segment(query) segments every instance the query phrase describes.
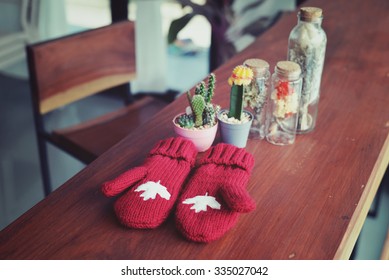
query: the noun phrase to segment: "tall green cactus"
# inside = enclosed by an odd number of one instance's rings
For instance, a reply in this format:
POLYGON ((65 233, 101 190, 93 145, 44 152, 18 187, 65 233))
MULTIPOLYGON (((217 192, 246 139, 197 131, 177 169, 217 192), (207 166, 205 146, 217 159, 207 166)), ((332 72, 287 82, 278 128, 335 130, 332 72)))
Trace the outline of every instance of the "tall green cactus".
POLYGON ((195 119, 195 126, 198 127, 203 125, 203 112, 205 108, 206 104, 203 96, 201 95, 194 95, 192 98, 191 105, 195 119))
POLYGON ((230 99, 230 105, 228 117, 230 118, 233 117, 238 120, 241 120, 241 118, 243 110, 243 92, 244 87, 241 85, 235 85, 235 84, 231 86, 230 99))
POLYGON ((214 93, 215 86, 216 80, 215 74, 213 73, 212 72, 209 76, 208 81, 208 85, 207 94, 205 99, 206 103, 210 103, 212 101, 214 93))
POLYGON ((216 110, 213 105, 214 104, 207 103, 203 113, 203 123, 210 124, 208 125, 213 126, 216 122, 216 117, 215 119, 216 114, 216 110))
POLYGON ((242 115, 243 111, 243 102, 244 86, 248 86, 251 82, 253 77, 253 73, 252 69, 246 66, 242 65, 237 65, 234 69, 231 75, 227 82, 231 85, 230 100, 230 107, 228 117, 238 119, 236 120, 241 120, 242 115))
POLYGON ((206 93, 205 84, 203 80, 202 82, 201 82, 196 86, 195 91, 195 95, 199 95, 203 96, 204 100, 205 99, 206 93))

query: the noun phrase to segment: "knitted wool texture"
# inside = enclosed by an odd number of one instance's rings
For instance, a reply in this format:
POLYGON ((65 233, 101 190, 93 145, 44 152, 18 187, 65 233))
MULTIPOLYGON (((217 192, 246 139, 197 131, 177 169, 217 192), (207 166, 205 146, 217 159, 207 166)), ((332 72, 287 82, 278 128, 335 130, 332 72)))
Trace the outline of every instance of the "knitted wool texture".
POLYGON ((199 242, 209 242, 218 239, 234 226, 238 219, 239 213, 249 212, 255 209, 255 203, 246 191, 246 187, 254 164, 253 156, 243 149, 227 144, 219 144, 207 151, 198 168, 180 197, 176 213, 176 223, 178 228, 187 239, 199 242), (212 203, 204 207, 201 202, 204 200, 212 203), (195 202, 200 202, 197 206, 195 202), (214 202, 212 197, 217 201, 214 202))
POLYGON ((194 164, 197 152, 192 142, 181 138, 171 138, 158 142, 153 148, 142 166, 134 168, 123 173, 111 181, 103 183, 102 191, 108 198, 119 194, 127 190, 114 204, 114 208, 116 215, 121 223, 125 226, 133 228, 154 228, 160 225, 167 217, 176 200, 184 181, 194 164))

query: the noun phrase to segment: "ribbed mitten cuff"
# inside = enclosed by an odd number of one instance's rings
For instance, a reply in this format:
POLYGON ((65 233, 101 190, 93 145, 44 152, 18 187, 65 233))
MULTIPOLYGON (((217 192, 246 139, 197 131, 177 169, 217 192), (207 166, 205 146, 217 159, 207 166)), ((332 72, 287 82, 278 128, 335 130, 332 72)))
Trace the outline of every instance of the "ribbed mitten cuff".
POLYGON ((220 165, 231 166, 236 166, 249 172, 253 169, 254 165, 254 157, 243 148, 239 148, 235 146, 223 143, 220 143, 207 151, 200 163, 202 165, 211 163, 220 165))
POLYGON ((160 155, 165 156, 176 159, 180 159, 184 160, 188 162, 193 166, 195 162, 197 151, 193 143, 190 141, 180 137, 175 138, 170 138, 163 140, 159 141, 149 153, 149 157, 156 155, 160 155))

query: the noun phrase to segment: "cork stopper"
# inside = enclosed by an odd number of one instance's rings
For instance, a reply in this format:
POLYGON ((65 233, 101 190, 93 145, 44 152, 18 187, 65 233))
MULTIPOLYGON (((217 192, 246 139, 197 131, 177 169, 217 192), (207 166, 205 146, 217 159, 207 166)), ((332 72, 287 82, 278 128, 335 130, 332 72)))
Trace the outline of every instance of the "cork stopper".
POLYGON ((301 74, 301 69, 299 65, 299 64, 296 63, 291 61, 281 61, 279 62, 278 62, 275 68, 275 72, 281 77, 285 78, 289 80, 296 80, 300 78, 301 74))
POLYGON ((321 8, 313 7, 301 7, 299 12, 299 16, 301 20, 308 21, 314 21, 322 18, 322 10, 321 8))
POLYGON ((269 65, 266 61, 261 59, 252 58, 244 61, 244 65, 252 69, 254 76, 258 77, 259 76, 263 76, 268 73, 269 69, 269 65))

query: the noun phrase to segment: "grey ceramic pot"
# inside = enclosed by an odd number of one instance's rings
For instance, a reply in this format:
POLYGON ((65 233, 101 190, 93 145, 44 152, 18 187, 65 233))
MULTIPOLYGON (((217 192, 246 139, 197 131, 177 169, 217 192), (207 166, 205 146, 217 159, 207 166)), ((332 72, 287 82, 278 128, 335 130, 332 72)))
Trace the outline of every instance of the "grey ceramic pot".
POLYGON ((241 124, 228 123, 222 120, 221 116, 224 112, 228 112, 228 110, 224 109, 219 112, 218 116, 219 124, 221 135, 222 142, 236 146, 240 148, 246 147, 248 137, 253 119, 253 114, 248 111, 244 110, 244 112, 250 115, 251 120, 245 123, 241 124))

